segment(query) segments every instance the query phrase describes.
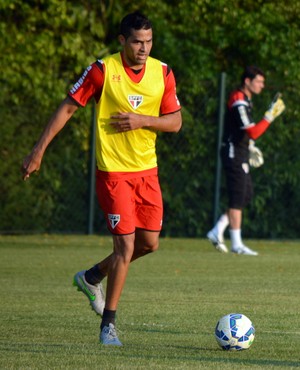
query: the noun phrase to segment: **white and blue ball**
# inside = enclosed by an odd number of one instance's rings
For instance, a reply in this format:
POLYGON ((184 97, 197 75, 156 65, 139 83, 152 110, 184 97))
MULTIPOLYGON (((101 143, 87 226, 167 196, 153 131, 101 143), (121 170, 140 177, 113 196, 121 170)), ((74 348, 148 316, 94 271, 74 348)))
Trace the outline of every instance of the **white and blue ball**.
POLYGON ((216 326, 215 331, 215 337, 219 345, 225 350, 244 350, 249 348, 252 344, 254 340, 255 336, 255 329, 250 319, 246 316, 242 314, 238 313, 232 313, 224 316, 219 320, 216 326))

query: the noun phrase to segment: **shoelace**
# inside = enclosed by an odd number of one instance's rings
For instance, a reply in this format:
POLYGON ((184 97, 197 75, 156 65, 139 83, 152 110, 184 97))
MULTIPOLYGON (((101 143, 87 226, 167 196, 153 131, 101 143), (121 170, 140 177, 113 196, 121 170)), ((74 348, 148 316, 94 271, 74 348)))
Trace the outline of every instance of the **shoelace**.
POLYGON ((109 326, 105 328, 105 334, 111 339, 117 338, 117 335, 115 327, 114 327, 109 326))

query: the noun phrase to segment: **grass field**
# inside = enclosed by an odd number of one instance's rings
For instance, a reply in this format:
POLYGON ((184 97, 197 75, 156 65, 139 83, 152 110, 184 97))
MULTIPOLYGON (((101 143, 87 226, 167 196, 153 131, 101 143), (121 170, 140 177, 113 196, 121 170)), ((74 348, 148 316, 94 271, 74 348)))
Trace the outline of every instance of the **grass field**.
POLYGON ((120 339, 124 346, 120 348, 104 348, 98 342, 100 319, 90 310, 87 298, 72 286, 72 279, 75 272, 91 266, 111 251, 112 245, 110 238, 93 236, 0 236, 0 334, 0 369, 164 369, 292 369, 300 367, 300 272, 300 242, 249 241, 248 245, 259 251, 260 255, 256 257, 219 254, 206 240, 186 239, 162 239, 160 250, 132 264, 119 307, 117 324, 120 339), (248 351, 228 352, 219 349, 214 337, 214 329, 219 317, 231 312, 242 312, 252 320, 256 330, 256 339, 248 351))

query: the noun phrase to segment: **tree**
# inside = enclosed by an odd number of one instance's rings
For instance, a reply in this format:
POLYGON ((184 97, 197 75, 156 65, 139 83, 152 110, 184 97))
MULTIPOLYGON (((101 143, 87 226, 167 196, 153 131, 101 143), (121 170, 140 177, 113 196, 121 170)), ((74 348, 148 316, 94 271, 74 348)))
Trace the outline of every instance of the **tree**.
POLYGON ((59 0, 37 1, 3 0, 0 5, 0 28, 2 37, 0 47, 2 63, 0 107, 2 123, 0 130, 1 163, 0 172, 1 231, 85 231, 87 179, 92 106, 79 110, 68 125, 49 148, 39 175, 33 181, 22 183, 18 169, 24 156, 33 145, 52 112, 63 98, 68 90, 89 64, 109 53, 118 50, 117 29, 121 16, 141 8, 152 20, 154 28, 154 45, 152 55, 171 65, 176 77, 178 93, 183 109, 184 127, 176 137, 166 134, 159 135, 158 146, 159 163, 165 202, 165 235, 204 236, 210 225, 213 198, 216 150, 219 75, 222 71, 227 73, 227 92, 237 84, 243 67, 247 64, 257 64, 267 72, 267 86, 264 93, 254 101, 257 120, 261 117, 275 92, 281 90, 287 107, 283 117, 271 125, 270 131, 259 140, 258 145, 264 151, 266 165, 253 173, 256 179, 256 197, 245 218, 245 230, 250 236, 268 237, 297 236, 298 228, 297 205, 300 199, 297 190, 300 176, 298 156, 299 116, 297 87, 300 79, 298 68, 300 31, 298 24, 300 4, 290 0, 280 3, 275 0, 262 1, 200 0, 189 2, 181 0, 145 1, 134 3, 128 0, 74 1, 59 0), (250 222, 254 218, 260 218, 260 222, 250 222), (289 222, 288 214, 294 219, 294 223, 289 222))

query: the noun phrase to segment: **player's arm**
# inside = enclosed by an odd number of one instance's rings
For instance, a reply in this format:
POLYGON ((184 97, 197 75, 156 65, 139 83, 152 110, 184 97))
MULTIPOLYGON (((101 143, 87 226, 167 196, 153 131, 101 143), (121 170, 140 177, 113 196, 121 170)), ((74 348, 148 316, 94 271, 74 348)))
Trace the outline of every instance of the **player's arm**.
POLYGON ((270 125, 270 123, 265 119, 263 119, 257 123, 253 126, 246 129, 246 131, 249 137, 254 140, 258 139, 268 128, 270 125))
POLYGON ((39 170, 46 149, 53 139, 63 128, 67 122, 72 116, 78 108, 78 106, 70 97, 66 97, 52 116, 49 121, 41 135, 38 141, 33 148, 30 154, 23 160, 22 168, 23 176, 24 181, 29 178, 31 173, 39 170))
POLYGON ((144 115, 132 113, 125 113, 121 112, 115 115, 112 115, 111 118, 113 120, 110 124, 114 127, 117 132, 123 132, 137 129, 142 128, 150 128, 158 131, 167 132, 177 132, 180 130, 182 123, 181 111, 177 111, 177 112, 166 114, 162 116, 158 117, 144 115))
POLYGON ((171 113, 158 117, 150 117, 146 120, 146 124, 149 126, 143 126, 146 127, 151 128, 158 131, 167 132, 178 132, 180 129, 182 125, 182 118, 181 111, 176 111, 178 112, 171 113))
POLYGON ((78 108, 80 106, 84 107, 93 96, 98 101, 102 92, 104 70, 101 61, 97 61, 87 68, 81 77, 74 85, 68 94, 68 95, 50 119, 41 136, 29 155, 24 160, 22 165, 23 179, 26 180, 30 175, 32 173, 39 170, 45 151, 48 146, 53 139, 62 129, 78 108))
POLYGON ((279 92, 274 98, 269 108, 265 113, 264 118, 255 125, 246 129, 248 135, 251 139, 255 140, 261 136, 268 128, 273 121, 283 112, 285 108, 285 104, 281 98, 281 94, 279 92))

